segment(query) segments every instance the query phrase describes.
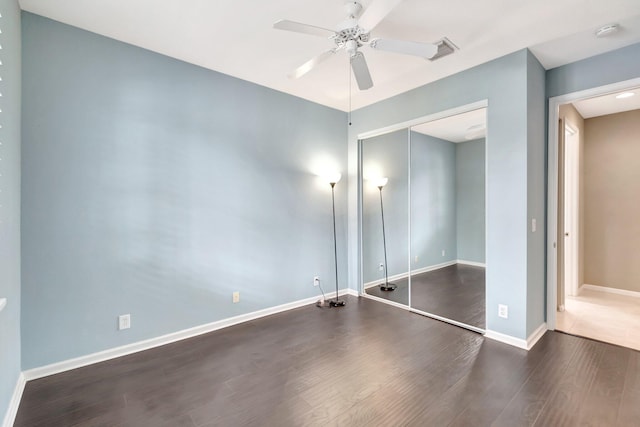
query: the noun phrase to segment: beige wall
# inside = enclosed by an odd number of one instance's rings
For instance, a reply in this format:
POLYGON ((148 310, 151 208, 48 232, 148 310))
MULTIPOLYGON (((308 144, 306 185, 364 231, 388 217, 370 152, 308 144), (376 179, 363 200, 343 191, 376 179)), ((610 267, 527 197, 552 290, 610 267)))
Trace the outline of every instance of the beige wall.
POLYGON ((640 292, 640 109, 585 120, 585 146, 584 157, 585 201, 584 283, 640 292))
MULTIPOLYGON (((584 199, 584 152, 585 130, 583 118, 573 105, 569 104, 559 106, 559 117, 562 119, 578 132, 579 141, 578 156, 579 154, 578 167, 578 175, 579 173, 578 184, 579 188, 578 193, 579 214, 578 221, 579 234, 578 237, 579 256, 578 261, 578 284, 581 285, 585 283, 584 278, 584 223, 584 199)), ((559 294, 564 290, 558 288, 558 301, 564 301, 564 296, 559 294)), ((559 274, 563 270, 559 270, 559 274)), ((559 225, 562 223, 559 220, 559 225)), ((558 239, 562 238, 559 235, 558 239)))

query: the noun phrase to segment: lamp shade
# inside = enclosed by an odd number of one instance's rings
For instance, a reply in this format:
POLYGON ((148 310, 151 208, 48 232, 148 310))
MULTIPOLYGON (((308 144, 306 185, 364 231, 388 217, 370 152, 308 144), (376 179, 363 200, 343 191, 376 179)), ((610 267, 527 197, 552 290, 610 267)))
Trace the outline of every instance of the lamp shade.
POLYGON ((337 172, 333 173, 331 173, 325 176, 328 183, 333 184, 335 184, 340 181, 341 177, 341 173, 337 172))
POLYGON ((376 187, 384 187, 388 182, 388 178, 386 177, 380 177, 372 180, 372 181, 376 187))

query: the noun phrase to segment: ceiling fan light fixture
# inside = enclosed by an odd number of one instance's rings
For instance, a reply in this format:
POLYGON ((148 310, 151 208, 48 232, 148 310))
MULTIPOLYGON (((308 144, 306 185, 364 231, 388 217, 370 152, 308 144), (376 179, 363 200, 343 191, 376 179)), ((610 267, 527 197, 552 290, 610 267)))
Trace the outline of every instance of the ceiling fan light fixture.
POLYGON ((618 32, 620 28, 618 24, 610 24, 603 26, 596 30, 595 35, 598 38, 603 38, 614 34, 618 32))

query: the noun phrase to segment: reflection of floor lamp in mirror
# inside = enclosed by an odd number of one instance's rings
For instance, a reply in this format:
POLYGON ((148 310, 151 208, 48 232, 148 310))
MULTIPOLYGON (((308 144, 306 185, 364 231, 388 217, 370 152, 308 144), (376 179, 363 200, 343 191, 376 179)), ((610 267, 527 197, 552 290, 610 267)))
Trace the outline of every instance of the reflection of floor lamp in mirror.
POLYGON ((335 300, 330 301, 330 307, 341 307, 346 305, 346 302, 343 300, 339 300, 338 289, 338 277, 337 254, 336 227, 335 204, 334 188, 336 183, 341 179, 341 173, 337 173, 329 177, 329 183, 331 187, 332 193, 332 203, 333 225, 334 254, 335 277, 336 289, 335 300))
POLYGON ((381 215, 382 221, 382 234, 383 238, 384 258, 384 262, 385 280, 384 284, 379 285, 382 291, 392 291, 396 289, 397 285, 388 282, 388 268, 387 257, 386 242, 385 227, 384 214, 382 192, 383 187, 387 184, 388 178, 384 177, 378 179, 375 183, 379 190, 380 194, 381 215))

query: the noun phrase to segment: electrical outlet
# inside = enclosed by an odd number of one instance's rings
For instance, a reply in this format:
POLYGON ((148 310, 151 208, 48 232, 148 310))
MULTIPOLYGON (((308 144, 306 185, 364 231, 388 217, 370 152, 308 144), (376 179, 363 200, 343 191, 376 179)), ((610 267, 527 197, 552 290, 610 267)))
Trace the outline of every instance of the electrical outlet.
POLYGON ((384 269, 384 263, 379 263, 379 271, 383 271, 384 269))
POLYGON ((239 303, 240 301, 240 295, 239 291, 234 291, 233 294, 232 299, 233 303, 239 303))
POLYGON ((415 256, 414 261, 416 264, 418 261, 418 256, 415 256))
POLYGON ((535 218, 534 217, 531 221, 531 231, 532 233, 537 231, 537 222, 535 218))
POLYGON ((446 253, 446 252, 443 248, 442 252, 442 256, 444 257, 446 253))
POLYGON ((499 317, 507 319, 508 317, 508 307, 507 305, 499 304, 498 307, 498 315, 499 317))
POLYGON ((121 330, 128 329, 131 327, 131 323, 130 314, 126 314, 124 315, 120 315, 118 318, 118 329, 121 330))
POLYGON ((313 282, 313 286, 316 287, 320 285, 320 280, 319 276, 314 276, 313 282))

